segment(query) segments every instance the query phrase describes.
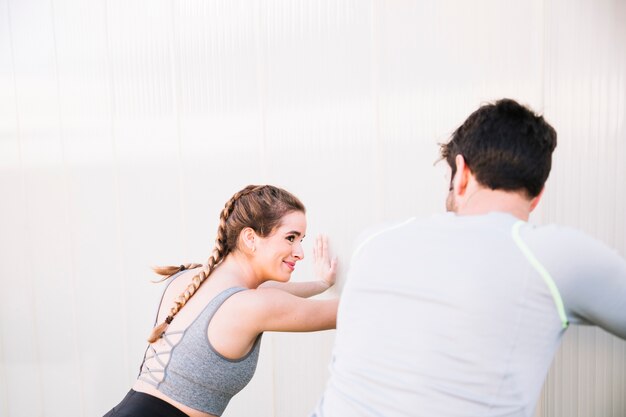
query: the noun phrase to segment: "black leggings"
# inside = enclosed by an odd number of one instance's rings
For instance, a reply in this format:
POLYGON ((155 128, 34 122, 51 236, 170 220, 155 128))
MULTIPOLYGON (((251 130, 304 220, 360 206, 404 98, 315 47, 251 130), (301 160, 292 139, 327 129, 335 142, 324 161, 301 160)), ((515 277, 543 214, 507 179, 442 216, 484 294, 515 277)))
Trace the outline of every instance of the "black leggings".
POLYGON ((141 417, 145 416, 156 417, 188 417, 188 415, 172 405, 161 399, 145 393, 135 391, 131 389, 122 401, 103 417, 141 417))

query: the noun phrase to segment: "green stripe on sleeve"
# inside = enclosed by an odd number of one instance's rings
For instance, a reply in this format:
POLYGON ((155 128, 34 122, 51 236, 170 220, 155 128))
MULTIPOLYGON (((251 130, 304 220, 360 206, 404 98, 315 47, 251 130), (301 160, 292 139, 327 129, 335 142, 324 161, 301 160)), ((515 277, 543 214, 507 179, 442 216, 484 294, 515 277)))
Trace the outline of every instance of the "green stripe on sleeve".
POLYGON ((554 281, 549 273, 541 263, 537 259, 522 239, 520 235, 520 229, 525 222, 519 221, 512 226, 512 236, 514 241, 532 266, 537 271, 544 281, 549 289, 555 304, 564 329, 568 327, 569 323, 565 311, 563 302, 558 289, 554 281))

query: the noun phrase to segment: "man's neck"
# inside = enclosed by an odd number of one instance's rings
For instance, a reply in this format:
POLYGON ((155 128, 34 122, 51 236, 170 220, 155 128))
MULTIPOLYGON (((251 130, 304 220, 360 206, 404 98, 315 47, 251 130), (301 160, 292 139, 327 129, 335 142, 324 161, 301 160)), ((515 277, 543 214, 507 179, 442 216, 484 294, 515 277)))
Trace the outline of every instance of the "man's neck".
POLYGON ((494 190, 482 187, 477 187, 468 191, 467 198, 460 202, 459 206, 455 210, 458 215, 480 215, 492 212, 502 212, 510 214, 517 218, 527 222, 532 209, 531 207, 532 201, 521 192, 514 192, 499 190, 494 190))

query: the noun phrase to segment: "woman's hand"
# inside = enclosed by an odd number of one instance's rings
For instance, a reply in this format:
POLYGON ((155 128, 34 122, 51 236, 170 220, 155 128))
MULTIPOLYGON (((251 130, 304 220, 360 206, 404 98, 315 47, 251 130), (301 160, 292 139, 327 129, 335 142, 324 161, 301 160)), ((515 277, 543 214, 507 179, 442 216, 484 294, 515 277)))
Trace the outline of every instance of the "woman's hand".
POLYGON ((335 284, 336 277, 337 257, 332 257, 331 259, 329 248, 327 235, 318 235, 313 248, 314 266, 314 274, 321 284, 327 289, 335 284))
POLYGON ((327 236, 321 235, 316 238, 313 247, 313 257, 315 280, 300 282, 286 282, 266 281, 258 288, 267 289, 278 289, 289 293, 298 297, 305 298, 311 297, 320 294, 335 284, 337 261, 336 257, 331 258, 329 248, 327 236))

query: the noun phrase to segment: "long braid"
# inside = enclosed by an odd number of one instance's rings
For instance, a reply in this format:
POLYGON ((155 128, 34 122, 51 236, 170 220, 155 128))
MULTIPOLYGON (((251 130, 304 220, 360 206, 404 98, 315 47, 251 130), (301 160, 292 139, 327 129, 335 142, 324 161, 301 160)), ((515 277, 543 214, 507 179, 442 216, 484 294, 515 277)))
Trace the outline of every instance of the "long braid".
MULTIPOLYGON (((220 221, 213 251, 206 264, 199 273, 195 275, 183 293, 176 298, 169 314, 162 323, 154 327, 148 339, 148 343, 153 343, 161 337, 175 316, 195 293, 202 284, 210 275, 218 264, 230 253, 233 248, 229 248, 227 242, 226 224, 228 219, 234 210, 235 204, 242 196, 258 190, 265 186, 249 186, 234 195, 226 204, 220 215, 220 221)), ((163 274, 170 272, 168 276, 185 269, 192 269, 182 264, 180 267, 171 267, 155 268, 155 272, 163 274)), ((197 267, 202 265, 196 264, 187 264, 191 267, 197 267)))
POLYGON ((194 269, 202 266, 202 264, 196 263, 189 263, 187 264, 182 264, 179 266, 160 266, 152 268, 154 272, 162 276, 162 278, 152 282, 157 283, 164 281, 181 271, 187 270, 194 269))

